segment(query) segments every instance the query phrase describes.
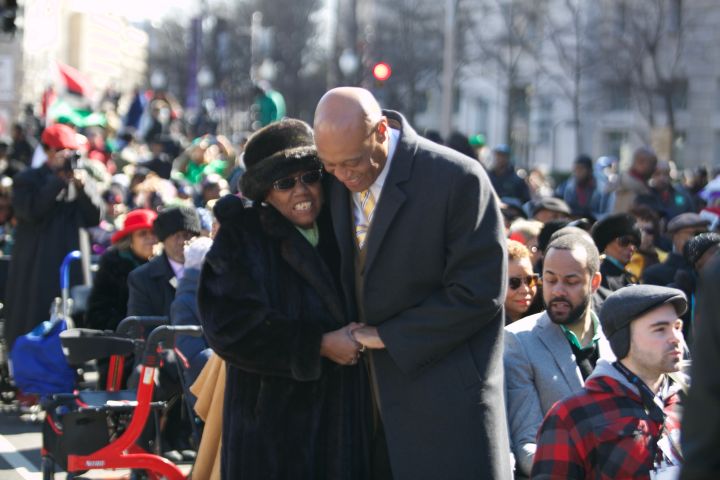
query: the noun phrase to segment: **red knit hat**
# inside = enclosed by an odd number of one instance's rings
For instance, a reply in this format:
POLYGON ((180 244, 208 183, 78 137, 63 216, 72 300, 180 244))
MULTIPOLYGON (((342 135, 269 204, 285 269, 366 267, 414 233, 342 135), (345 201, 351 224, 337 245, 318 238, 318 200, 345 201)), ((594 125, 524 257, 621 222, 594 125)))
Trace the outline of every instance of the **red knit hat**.
POLYGON ((147 209, 137 209, 128 213, 124 221, 123 228, 112 235, 111 239, 111 243, 114 244, 133 232, 142 229, 151 229, 156 218, 157 218, 157 214, 155 211, 147 209))
POLYGON ((79 144, 77 140, 76 132, 71 128, 66 125, 60 124, 55 124, 46 128, 41 135, 41 142, 45 145, 55 150, 60 150, 67 149, 76 150, 79 148, 79 144))

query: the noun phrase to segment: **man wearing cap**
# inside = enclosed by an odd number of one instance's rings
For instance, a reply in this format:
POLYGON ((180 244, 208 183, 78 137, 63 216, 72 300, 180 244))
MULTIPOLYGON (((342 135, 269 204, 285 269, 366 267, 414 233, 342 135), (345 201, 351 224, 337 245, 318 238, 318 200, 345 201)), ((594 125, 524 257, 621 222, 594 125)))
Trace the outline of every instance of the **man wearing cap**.
POLYGON ((673 282, 679 270, 690 272, 692 268, 685 259, 683 255, 684 248, 687 242, 696 235, 707 232, 709 221, 698 214, 694 213, 685 213, 675 217, 668 223, 667 232, 670 236, 672 241, 673 249, 664 262, 651 266, 644 270, 643 275, 643 283, 666 286, 673 282))
POLYGON ((506 144, 499 144, 493 150, 494 160, 492 169, 487 172, 493 187, 499 197, 513 197, 524 203, 530 200, 530 195, 528 186, 525 181, 518 176, 510 159, 510 147, 506 144))
POLYGON ((602 275, 602 287, 611 292, 638 281, 626 268, 637 246, 640 242, 640 232, 637 227, 635 218, 625 212, 608 216, 595 224, 591 230, 592 237, 598 249, 605 257, 601 264, 600 271, 602 275))
POLYGON ((682 458, 680 446, 680 391, 687 388, 687 377, 680 372, 683 350, 682 321, 678 318, 688 307, 683 292, 672 288, 648 285, 633 285, 618 290, 607 298, 600 312, 600 323, 618 360, 612 363, 600 360, 581 392, 555 404, 547 414, 540 429, 532 473, 532 479, 617 479, 632 478, 677 479, 682 458))
POLYGON ((544 312, 521 319, 506 327, 504 359, 506 386, 506 398, 512 450, 515 456, 517 472, 529 476, 536 447, 535 439, 544 416, 554 403, 572 394, 579 392, 600 358, 614 361, 614 356, 603 334, 593 307, 592 296, 600 285, 599 254, 591 238, 583 231, 576 232, 569 226, 566 233, 553 240, 548 247, 543 268, 543 300, 546 308, 544 312))
MULTIPOLYGON (((184 274, 184 245, 201 232, 200 220, 196 208, 189 206, 180 206, 165 209, 159 213, 153 224, 153 231, 163 246, 163 253, 131 272, 128 278, 129 294, 127 316, 170 316, 171 307, 178 285, 184 274)), ((172 461, 193 460, 195 454, 190 448, 188 439, 192 429, 186 420, 181 420, 182 405, 179 401, 169 412, 169 419, 163 433, 163 455, 172 461)), ((160 370, 167 376, 161 376, 160 385, 169 396, 179 395, 182 391, 177 369, 171 357, 166 363, 166 367, 160 370)))
POLYGON ((153 226, 153 230, 158 239, 163 245, 163 253, 132 272, 128 277, 129 295, 127 315, 131 316, 135 315, 152 316, 165 316, 169 315, 172 302, 175 297, 175 291, 184 271, 184 246, 186 242, 201 233, 200 221, 195 207, 185 206, 169 208, 161 212, 155 220, 153 226))
POLYGON ((555 192, 556 197, 564 200, 569 207, 573 215, 579 217, 595 217, 600 207, 601 197, 601 191, 598 189, 593 172, 593 165, 592 160, 588 155, 581 154, 574 160, 572 176, 558 187, 555 192))
MULTIPOLYGON (((103 203, 93 181, 75 168, 76 151, 79 147, 75 132, 65 125, 55 124, 45 129, 40 139, 47 159, 41 167, 25 169, 15 177, 13 191, 13 208, 18 221, 7 284, 5 337, 10 347, 18 336, 25 334, 42 322, 49 319, 50 306, 54 298, 60 295, 59 269, 65 255, 79 248, 79 229, 98 225, 102 217, 103 203)), ((71 268, 71 284, 81 283, 80 268, 71 268)))
POLYGON ((571 214, 570 208, 565 201, 558 198, 550 197, 543 197, 536 201, 533 210, 533 219, 545 223, 554 220, 568 220, 571 214))

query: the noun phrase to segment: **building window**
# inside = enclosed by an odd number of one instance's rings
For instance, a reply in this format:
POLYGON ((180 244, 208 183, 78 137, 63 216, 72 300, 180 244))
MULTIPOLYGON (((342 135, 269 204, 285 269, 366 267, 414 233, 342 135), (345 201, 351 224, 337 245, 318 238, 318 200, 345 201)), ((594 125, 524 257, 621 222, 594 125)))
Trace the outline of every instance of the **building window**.
POLYGON ((510 88, 510 93, 511 110, 514 116, 524 119, 528 119, 530 110, 529 107, 529 98, 528 93, 529 89, 527 85, 521 86, 514 86, 510 88))
POLYGON ((620 158, 622 148, 627 141, 628 137, 628 133, 624 131, 609 131, 605 133, 603 154, 620 158))
POLYGON ((682 0, 670 0, 668 15, 668 28, 671 33, 679 33, 682 28, 682 20, 683 22, 682 14, 683 8, 682 4, 682 0))
POLYGON ((538 120, 537 124, 538 134, 538 139, 539 143, 547 145, 551 143, 553 126, 553 98, 548 96, 543 96, 539 99, 538 106, 538 120))
POLYGON ((674 82, 672 96, 672 105, 674 110, 687 110, 688 106, 688 83, 687 79, 682 79, 674 82))
POLYGON ((687 142, 687 132, 683 131, 676 131, 674 137, 672 145, 672 159, 679 168, 684 167, 685 163, 685 154, 687 142))
POLYGON ((482 98, 477 98, 476 103, 475 132, 480 133, 487 135, 488 129, 489 103, 486 99, 482 98))

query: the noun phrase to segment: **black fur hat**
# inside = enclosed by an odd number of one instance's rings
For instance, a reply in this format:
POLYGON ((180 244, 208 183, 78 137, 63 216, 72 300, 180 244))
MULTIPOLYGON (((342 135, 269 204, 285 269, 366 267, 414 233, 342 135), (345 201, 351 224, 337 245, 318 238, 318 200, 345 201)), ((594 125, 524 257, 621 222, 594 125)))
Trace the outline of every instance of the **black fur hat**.
POLYGON ((318 158, 311 127, 304 122, 296 119, 287 119, 266 126, 255 132, 248 140, 244 152, 244 162, 247 169, 240 181, 240 185, 243 196, 254 201, 263 201, 272 186, 273 182, 297 172, 322 168, 318 158))
POLYGON ((165 209, 159 213, 153 224, 153 230, 155 234, 161 242, 171 235, 180 231, 187 231, 199 236, 201 232, 201 228, 199 216, 195 208, 190 206, 179 206, 165 209))
POLYGON ((617 213, 619 214, 610 215, 596 223, 591 230, 591 234, 601 254, 608 245, 616 238, 624 236, 631 236, 635 241, 636 246, 640 244, 641 236, 639 229, 633 216, 626 213, 617 213))

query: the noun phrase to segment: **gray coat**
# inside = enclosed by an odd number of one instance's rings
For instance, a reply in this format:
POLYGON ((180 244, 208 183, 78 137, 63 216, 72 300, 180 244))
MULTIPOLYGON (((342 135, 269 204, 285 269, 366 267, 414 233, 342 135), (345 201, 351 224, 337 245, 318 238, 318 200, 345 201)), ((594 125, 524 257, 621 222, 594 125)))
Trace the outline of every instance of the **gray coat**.
MULTIPOLYGON (((510 479, 509 445, 504 405, 502 362, 503 302, 505 296, 506 252, 500 211, 487 176, 476 161, 419 137, 397 112, 384 112, 393 127, 402 131, 368 235, 362 301, 367 323, 376 326, 387 349, 372 351, 367 357, 376 373, 376 387, 394 480, 427 480, 510 479)), ((354 246, 350 193, 337 179, 331 185, 330 200, 334 225, 341 252, 341 272, 345 297, 349 302, 348 319, 357 319, 354 284, 354 246)))
MULTIPOLYGON (((536 447, 536 437, 544 416, 554 403, 568 396, 579 392, 583 386, 583 378, 577 365, 569 342, 560 327, 552 322, 545 311, 509 324, 505 329, 505 348, 504 357, 507 409, 512 449, 520 472, 529 476, 536 447)), ((602 333, 599 342, 599 358, 611 361, 615 359, 607 340, 602 333)))

